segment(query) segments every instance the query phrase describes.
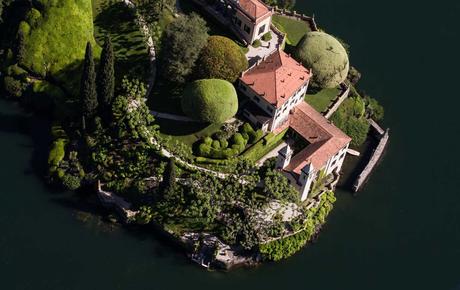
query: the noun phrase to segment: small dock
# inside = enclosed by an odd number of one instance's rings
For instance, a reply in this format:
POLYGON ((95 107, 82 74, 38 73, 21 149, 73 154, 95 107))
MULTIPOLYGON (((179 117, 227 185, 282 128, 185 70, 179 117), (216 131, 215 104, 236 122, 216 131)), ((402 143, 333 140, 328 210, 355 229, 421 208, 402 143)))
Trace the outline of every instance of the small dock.
POLYGON ((371 125, 376 131, 378 134, 380 139, 377 146, 373 152, 371 157, 363 170, 359 175, 355 181, 352 188, 355 193, 359 191, 368 179, 370 175, 375 168, 382 156, 385 150, 388 143, 389 137, 389 129, 383 130, 376 122, 371 119, 367 119, 371 125))

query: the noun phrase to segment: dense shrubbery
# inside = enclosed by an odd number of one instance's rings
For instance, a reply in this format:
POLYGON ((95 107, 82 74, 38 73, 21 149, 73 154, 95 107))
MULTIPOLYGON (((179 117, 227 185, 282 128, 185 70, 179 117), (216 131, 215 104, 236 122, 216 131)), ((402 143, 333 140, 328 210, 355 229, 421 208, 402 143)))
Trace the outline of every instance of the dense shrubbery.
POLYGON ((295 231, 300 231, 294 235, 267 243, 259 245, 259 250, 263 257, 268 260, 277 261, 291 256, 300 250, 313 236, 318 227, 325 223, 325 219, 332 209, 333 208, 333 204, 336 200, 333 192, 328 192, 322 196, 319 206, 310 210, 306 214, 306 219, 299 223, 296 221, 291 222, 291 228, 295 231))
POLYGON ((195 69, 195 75, 197 79, 221 79, 226 80, 232 83, 235 82, 241 73, 248 68, 248 62, 244 54, 238 45, 231 39, 221 36, 210 36, 206 45, 202 50, 198 59, 195 69))
POLYGON ((295 56, 306 67, 313 70, 313 80, 312 84, 321 88, 332 88, 336 87, 346 79, 349 69, 349 61, 347 52, 341 43, 332 36, 322 32, 308 32, 301 40, 296 47, 295 56))
POLYGON ((210 79, 208 80, 199 80, 188 84, 184 91, 184 94, 182 98, 182 109, 189 117, 207 123, 222 123, 233 117, 238 112, 238 100, 236 91, 233 85, 227 81, 214 79, 210 79))
POLYGON ((287 179, 283 174, 276 170, 268 170, 263 178, 265 187, 264 186, 264 191, 267 197, 278 200, 292 202, 296 203, 300 201, 299 196, 299 192, 289 183, 287 179))
POLYGON ((345 100, 339 108, 333 115, 331 118, 335 126, 339 128, 352 138, 352 146, 360 146, 365 142, 370 126, 364 115, 366 109, 365 104, 361 97, 355 96, 356 97, 351 97, 345 100))
MULTIPOLYGON (((200 157, 205 157, 215 159, 227 159, 232 158, 238 156, 242 152, 243 152, 248 144, 252 144, 256 142, 262 138, 264 134, 262 130, 254 130, 249 123, 245 123, 244 125, 240 127, 240 130, 233 135, 227 138, 219 138, 214 140, 210 137, 205 137, 202 141, 198 146, 196 151, 196 155, 200 157)), ((200 159, 198 161, 204 162, 208 160, 200 159)), ((224 134, 219 134, 215 133, 216 137, 224 134)))

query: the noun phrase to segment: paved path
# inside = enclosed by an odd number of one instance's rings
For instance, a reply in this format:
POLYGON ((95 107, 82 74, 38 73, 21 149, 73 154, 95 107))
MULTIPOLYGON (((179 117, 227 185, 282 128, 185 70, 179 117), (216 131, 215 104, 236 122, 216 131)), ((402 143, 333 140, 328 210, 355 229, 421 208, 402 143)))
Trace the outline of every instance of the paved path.
POLYGON ((249 50, 246 54, 246 58, 248 59, 249 65, 251 67, 257 64, 257 62, 261 60, 265 57, 267 57, 279 49, 280 45, 280 38, 278 34, 277 34, 272 30, 270 30, 270 31, 272 35, 272 39, 268 42, 261 40, 262 44, 259 48, 254 48, 254 47, 250 45, 248 46, 249 50))
POLYGON ((286 141, 285 141, 279 145, 263 157, 257 162, 257 166, 262 166, 264 162, 268 159, 279 156, 278 155, 278 152, 287 145, 286 141))

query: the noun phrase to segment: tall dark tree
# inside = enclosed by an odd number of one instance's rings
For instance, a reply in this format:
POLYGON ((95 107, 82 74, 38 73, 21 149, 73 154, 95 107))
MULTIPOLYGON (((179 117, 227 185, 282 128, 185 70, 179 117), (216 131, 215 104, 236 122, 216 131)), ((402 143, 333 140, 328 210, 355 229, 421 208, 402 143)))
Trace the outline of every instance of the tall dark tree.
POLYGON ((184 83, 192 71, 193 68, 202 48, 206 45, 208 37, 208 29, 205 22, 201 17, 194 13, 193 14, 178 18, 168 26, 165 30, 163 38, 164 43, 162 47, 162 57, 163 71, 162 75, 173 82, 184 83))
POLYGON ((80 92, 81 102, 82 116, 88 121, 94 118, 97 112, 98 102, 97 98, 96 85, 96 77, 95 68, 92 50, 91 44, 88 41, 86 48, 85 58, 83 68, 83 75, 82 73, 80 92))
POLYGON ((100 64, 97 76, 97 89, 98 101, 101 114, 105 117, 109 115, 111 105, 113 100, 114 94, 115 81, 114 70, 114 56, 112 44, 110 37, 107 37, 105 41, 101 56, 100 64))
POLYGON ((18 63, 19 64, 23 64, 25 57, 25 38, 23 32, 20 31, 18 34, 16 45, 16 59, 18 63))
POLYGON ((162 186, 165 191, 169 190, 175 186, 177 175, 176 171, 176 167, 175 162, 173 158, 171 158, 165 170, 163 179, 162 186))

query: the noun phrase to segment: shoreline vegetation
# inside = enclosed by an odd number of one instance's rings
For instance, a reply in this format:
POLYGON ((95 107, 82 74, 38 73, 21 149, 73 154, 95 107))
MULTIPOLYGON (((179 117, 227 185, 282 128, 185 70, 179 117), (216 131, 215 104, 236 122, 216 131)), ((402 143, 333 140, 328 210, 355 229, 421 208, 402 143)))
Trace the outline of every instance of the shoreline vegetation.
MULTIPOLYGON (((346 181, 339 182, 340 175, 320 172, 306 201, 300 201, 299 192, 277 168, 273 151, 289 139, 294 141, 293 152, 299 152, 306 143, 290 129, 268 134, 252 125, 238 111, 250 101, 235 90, 235 81, 249 66, 245 54, 263 43, 243 48, 241 42, 225 28, 201 14, 197 5, 179 0, 134 0, 135 10, 122 1, 99 0, 63 1, 58 5, 49 0, 27 1, 1 0, 0 27, 1 89, 8 98, 39 114, 47 115, 52 121, 47 182, 55 188, 75 191, 79 193, 95 192, 102 204, 119 213, 121 221, 164 232, 184 248, 192 260, 206 267, 227 270, 243 265, 256 265, 266 261, 277 261, 292 256, 315 238, 323 227, 336 199, 334 192, 337 184, 349 184, 349 180, 371 158, 372 152, 364 145, 375 139, 369 119, 381 123, 385 112, 377 101, 356 87, 362 74, 348 63, 349 46, 341 40, 327 35, 345 49, 340 70, 328 71, 320 67, 314 69, 316 74, 304 100, 322 114, 334 107, 330 120, 352 138, 351 148, 365 153, 361 158, 349 157, 346 181), (167 112, 172 119, 154 118, 151 111, 167 112), (174 116, 195 119, 199 122, 174 121, 174 116), (152 44, 155 50, 153 70, 151 66, 152 44), (155 82, 151 94, 145 84, 155 82), (338 73, 340 80, 327 78, 338 73), (57 26, 62 27, 62 33, 52 30, 57 26), (147 27, 139 27, 140 17, 147 27), (152 71, 158 71, 153 80, 152 71)), ((286 50, 306 66, 311 53, 321 49, 311 38, 325 34, 304 21, 277 13, 272 24, 287 37, 286 50)), ((295 0, 266 0, 267 4, 289 9, 294 8, 295 0)), ((272 35, 266 34, 262 40, 270 41, 272 35)))

